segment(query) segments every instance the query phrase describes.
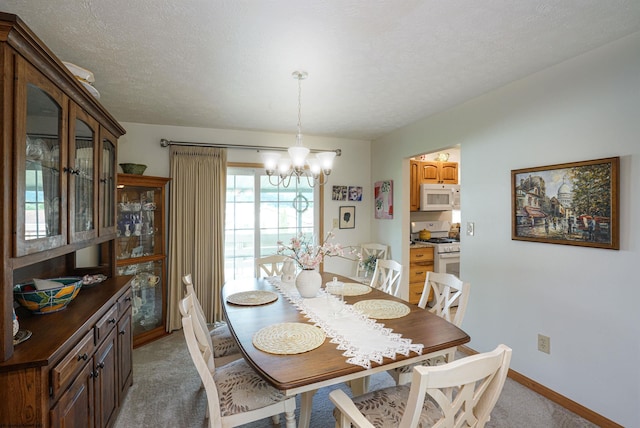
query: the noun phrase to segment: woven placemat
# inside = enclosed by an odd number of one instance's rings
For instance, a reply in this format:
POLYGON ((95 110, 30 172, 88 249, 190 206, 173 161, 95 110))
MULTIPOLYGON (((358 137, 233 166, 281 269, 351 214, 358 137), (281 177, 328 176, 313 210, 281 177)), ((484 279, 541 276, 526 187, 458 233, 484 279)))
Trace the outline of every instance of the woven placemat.
POLYGON ((253 306, 261 305, 265 304, 270 303, 278 299, 278 294, 270 291, 260 290, 254 290, 248 291, 235 293, 231 295, 227 296, 227 302, 238 305, 253 306))
POLYGON ((318 347, 324 343, 326 336, 320 329, 309 324, 301 323, 281 323, 268 326, 263 328, 254 334, 252 341, 256 348, 265 352, 273 354, 287 355, 305 353, 318 347))
POLYGON ((357 296, 367 294, 371 292, 371 287, 360 283, 345 283, 344 286, 343 296, 357 296))
POLYGON ((389 319, 400 318, 409 314, 410 308, 406 305, 398 302, 381 299, 373 299, 369 300, 360 301, 354 304, 353 307, 373 319, 389 319))

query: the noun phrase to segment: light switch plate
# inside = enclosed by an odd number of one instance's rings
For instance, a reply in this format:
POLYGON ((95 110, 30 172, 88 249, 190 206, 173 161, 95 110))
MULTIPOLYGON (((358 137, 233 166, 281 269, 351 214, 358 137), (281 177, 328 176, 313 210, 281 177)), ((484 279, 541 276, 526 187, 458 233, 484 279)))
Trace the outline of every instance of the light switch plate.
POLYGON ((338 218, 334 218, 333 221, 333 228, 338 228, 339 226, 339 222, 338 218))

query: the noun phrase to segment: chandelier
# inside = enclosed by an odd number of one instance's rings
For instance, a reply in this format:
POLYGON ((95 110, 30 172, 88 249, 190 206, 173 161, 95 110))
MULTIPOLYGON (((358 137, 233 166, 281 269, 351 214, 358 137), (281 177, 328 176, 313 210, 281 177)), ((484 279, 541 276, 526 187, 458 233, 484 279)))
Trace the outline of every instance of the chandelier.
POLYGON ((327 176, 331 173, 334 158, 337 154, 336 151, 321 152, 315 154, 315 156, 309 156, 310 150, 302 145, 301 118, 301 82, 308 77, 308 73, 304 71, 293 71, 292 77, 298 80, 298 118, 296 140, 295 146, 289 147, 288 152, 289 157, 284 157, 276 152, 263 152, 262 157, 270 185, 288 187, 291 183, 293 177, 299 185, 302 177, 305 177, 310 187, 314 187, 317 185, 324 185, 328 180, 327 176), (272 178, 275 178, 276 182, 272 182, 272 178))

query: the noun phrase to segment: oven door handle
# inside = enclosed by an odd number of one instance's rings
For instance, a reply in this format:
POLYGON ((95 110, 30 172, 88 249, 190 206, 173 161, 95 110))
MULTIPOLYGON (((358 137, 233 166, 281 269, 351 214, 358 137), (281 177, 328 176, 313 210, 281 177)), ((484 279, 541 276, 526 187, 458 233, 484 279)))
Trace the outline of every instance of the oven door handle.
POLYGON ((453 258, 459 258, 459 252, 454 252, 456 253, 438 253, 438 258, 442 259, 453 258))

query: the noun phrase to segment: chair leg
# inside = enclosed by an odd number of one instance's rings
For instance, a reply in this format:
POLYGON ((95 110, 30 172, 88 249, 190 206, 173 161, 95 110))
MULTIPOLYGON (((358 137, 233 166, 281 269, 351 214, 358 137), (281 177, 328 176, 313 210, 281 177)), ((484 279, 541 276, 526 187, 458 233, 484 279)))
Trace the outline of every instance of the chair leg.
POLYGON ((279 414, 277 415, 273 415, 271 419, 272 419, 272 422, 273 426, 280 426, 280 416, 279 414))

